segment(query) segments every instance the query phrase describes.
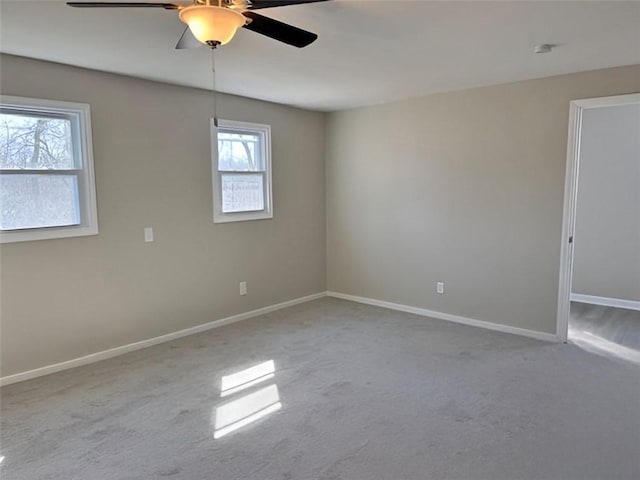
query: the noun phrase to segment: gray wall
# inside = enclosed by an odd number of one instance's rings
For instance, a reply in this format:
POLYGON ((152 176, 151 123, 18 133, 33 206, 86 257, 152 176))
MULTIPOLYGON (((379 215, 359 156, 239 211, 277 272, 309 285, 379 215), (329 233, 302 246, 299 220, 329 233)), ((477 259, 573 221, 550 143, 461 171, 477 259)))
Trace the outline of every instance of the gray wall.
POLYGON ((580 294, 628 300, 640 301, 640 104, 590 109, 584 111, 582 122, 576 220, 572 292, 580 294))
POLYGON ((7 244, 1 245, 1 359, 3 376, 59 362, 325 290, 325 215, 324 114, 296 109, 238 97, 220 96, 218 110, 220 118, 265 123, 272 125, 274 205, 274 218, 270 220, 213 225, 212 216, 209 120, 212 105, 210 92, 168 85, 10 56, 0 57, 2 94, 84 102, 91 104, 100 232, 99 236, 7 244), (143 230, 147 226, 154 227, 155 243, 143 243, 143 230), (238 281, 247 280, 249 293, 245 298, 238 295, 238 281))
POLYGON ((640 66, 630 66, 435 95, 378 106, 331 114, 328 119, 327 176, 328 290, 404 304, 542 332, 555 333, 569 100, 640 92, 640 66), (435 294, 435 281, 446 281, 446 295, 435 294))

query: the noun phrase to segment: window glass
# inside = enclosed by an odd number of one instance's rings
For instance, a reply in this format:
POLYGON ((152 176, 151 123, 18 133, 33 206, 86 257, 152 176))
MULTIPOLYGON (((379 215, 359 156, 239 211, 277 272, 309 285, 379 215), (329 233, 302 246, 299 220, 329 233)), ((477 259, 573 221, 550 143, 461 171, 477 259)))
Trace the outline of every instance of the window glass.
POLYGON ((259 211, 264 210, 264 180, 262 175, 246 175, 222 174, 222 212, 227 213, 250 211, 259 211))
POLYGON ((59 175, 27 174, 25 175, 0 175, 0 229, 7 230, 59 226, 78 225, 81 221, 78 194, 78 178, 74 175, 59 175))
POLYGON ((222 171, 264 171, 264 159, 260 148, 261 136, 257 134, 235 133, 223 130, 218 133, 218 168, 222 171))
POLYGON ((0 112, 0 169, 75 169, 73 142, 72 137, 72 122, 70 118, 50 117, 39 115, 33 115, 9 111, 0 112))

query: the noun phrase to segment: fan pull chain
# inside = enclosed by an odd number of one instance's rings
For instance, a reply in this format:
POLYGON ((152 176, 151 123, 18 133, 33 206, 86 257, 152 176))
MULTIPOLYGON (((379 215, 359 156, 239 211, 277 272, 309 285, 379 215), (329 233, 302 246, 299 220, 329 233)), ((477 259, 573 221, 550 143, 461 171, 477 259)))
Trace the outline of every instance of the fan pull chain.
POLYGON ((212 76, 212 90, 213 112, 213 122, 215 127, 218 128, 217 106, 217 102, 216 79, 215 56, 215 48, 211 48, 212 76))

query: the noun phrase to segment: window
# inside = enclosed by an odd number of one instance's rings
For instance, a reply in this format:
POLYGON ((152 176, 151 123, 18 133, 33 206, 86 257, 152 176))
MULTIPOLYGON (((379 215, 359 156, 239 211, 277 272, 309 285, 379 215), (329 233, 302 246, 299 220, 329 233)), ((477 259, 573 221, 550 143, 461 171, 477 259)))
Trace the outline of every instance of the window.
POLYGON ((0 239, 1 243, 98 234, 91 137, 90 114, 89 104, 73 103, 5 96, 0 96, 0 239))
POLYGON ((217 148, 212 148, 213 166, 214 223, 264 219, 272 218, 271 172, 270 147, 270 126, 250 123, 219 120, 216 128, 212 121, 212 139, 217 139, 217 148))

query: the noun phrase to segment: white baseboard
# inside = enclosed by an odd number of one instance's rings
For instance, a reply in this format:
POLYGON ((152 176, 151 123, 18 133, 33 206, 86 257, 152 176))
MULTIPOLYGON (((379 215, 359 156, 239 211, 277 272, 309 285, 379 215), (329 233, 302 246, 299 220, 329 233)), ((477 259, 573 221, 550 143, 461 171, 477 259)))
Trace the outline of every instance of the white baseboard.
POLYGON ((356 302, 390 309, 453 322, 476 327, 512 334, 534 338, 540 340, 552 342, 559 342, 558 337, 554 334, 536 331, 505 325, 488 322, 451 314, 384 301, 329 291, 327 296, 356 302))
POLYGON ((570 301, 575 302, 614 307, 635 310, 640 310, 640 301, 636 301, 612 298, 595 296, 571 293, 570 297, 570 301))
POLYGON ((315 294, 272 305, 210 322, 149 339, 98 352, 74 359, 7 376, 0 378, 0 386, 8 385, 61 371, 93 363, 183 337, 226 325, 327 296, 419 315, 487 329, 501 332, 524 336, 546 341, 557 342, 557 337, 552 334, 488 322, 446 313, 363 297, 333 292, 321 292, 315 294))
POLYGON ((173 340, 251 318, 295 305, 321 298, 326 296, 326 292, 322 292, 246 312, 174 332, 149 339, 136 342, 102 351, 70 360, 11 375, 0 378, 0 386, 16 383, 68 369, 89 364, 155 345, 173 340))

